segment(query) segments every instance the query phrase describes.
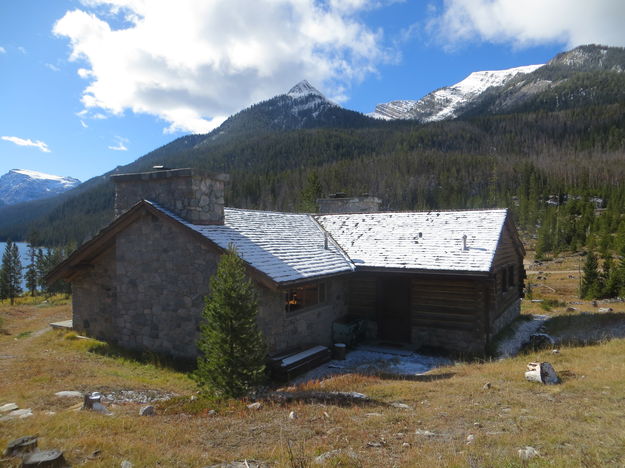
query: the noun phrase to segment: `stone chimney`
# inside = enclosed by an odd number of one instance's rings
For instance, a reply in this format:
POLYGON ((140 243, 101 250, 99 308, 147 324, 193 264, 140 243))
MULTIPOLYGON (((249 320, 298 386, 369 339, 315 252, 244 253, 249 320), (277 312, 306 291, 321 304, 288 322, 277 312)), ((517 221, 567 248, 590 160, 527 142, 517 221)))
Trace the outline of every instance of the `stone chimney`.
POLYGON ((154 202, 174 213, 190 223, 202 225, 224 224, 224 184, 230 179, 227 174, 200 172, 188 168, 180 169, 163 169, 148 172, 112 175, 111 179, 115 184, 115 217, 119 216, 142 199, 154 202))
POLYGON ((348 197, 343 193, 331 194, 328 198, 317 199, 317 203, 320 215, 321 214, 354 213, 363 213, 378 212, 381 200, 376 197, 365 195, 354 197, 348 197))

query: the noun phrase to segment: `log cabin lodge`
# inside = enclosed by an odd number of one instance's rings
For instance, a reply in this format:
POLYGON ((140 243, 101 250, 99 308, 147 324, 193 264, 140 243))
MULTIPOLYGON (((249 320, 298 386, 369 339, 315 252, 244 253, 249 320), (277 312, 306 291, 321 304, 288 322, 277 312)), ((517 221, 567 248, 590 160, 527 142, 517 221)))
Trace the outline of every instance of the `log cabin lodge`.
POLYGON ((48 281, 66 279, 73 284, 73 328, 88 335, 129 349, 146 350, 184 358, 194 358, 202 310, 220 254, 232 244, 244 262, 258 293, 258 325, 264 335, 270 354, 318 345, 331 346, 341 325, 358 324, 360 339, 401 343, 415 349, 427 347, 469 354, 482 354, 494 336, 519 315, 524 276, 523 262, 524 250, 507 209, 413 212, 378 212, 379 199, 371 197, 336 197, 320 201, 320 214, 281 213, 224 207, 224 188, 228 175, 199 172, 189 169, 164 169, 141 173, 113 175, 116 191, 114 220, 49 274, 48 281))

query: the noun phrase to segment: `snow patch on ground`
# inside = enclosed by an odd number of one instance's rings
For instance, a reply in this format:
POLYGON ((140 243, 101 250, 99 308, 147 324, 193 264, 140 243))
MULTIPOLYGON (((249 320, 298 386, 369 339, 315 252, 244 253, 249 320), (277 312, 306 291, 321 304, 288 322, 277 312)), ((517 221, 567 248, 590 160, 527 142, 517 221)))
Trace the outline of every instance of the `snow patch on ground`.
POLYGON ((292 384, 296 385, 313 380, 319 380, 337 375, 352 373, 367 374, 390 374, 409 377, 422 374, 434 368, 454 364, 451 360, 443 357, 427 356, 404 350, 396 350, 391 348, 372 346, 359 346, 347 352, 346 360, 333 360, 302 375, 293 380, 292 384))
POLYGON ((524 344, 528 342, 530 335, 535 334, 550 316, 545 315, 533 315, 531 320, 519 321, 512 325, 514 328, 512 335, 498 343, 496 351, 496 356, 500 358, 506 358, 514 356, 519 353, 524 344))

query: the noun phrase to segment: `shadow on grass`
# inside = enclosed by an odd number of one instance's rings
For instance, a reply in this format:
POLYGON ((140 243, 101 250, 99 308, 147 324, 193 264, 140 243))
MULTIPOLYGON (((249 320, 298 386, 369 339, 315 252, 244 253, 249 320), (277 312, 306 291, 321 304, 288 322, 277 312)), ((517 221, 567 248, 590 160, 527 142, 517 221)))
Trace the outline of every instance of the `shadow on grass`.
POLYGON ((301 390, 299 391, 274 391, 259 395, 255 399, 259 401, 266 401, 278 404, 285 404, 297 402, 312 404, 326 404, 344 407, 363 406, 384 406, 388 404, 372 399, 365 395, 355 392, 331 392, 308 390, 301 390))
POLYGON ((609 340, 616 338, 625 338, 625 313, 611 312, 604 313, 586 313, 571 315, 562 315, 550 318, 544 325, 547 333, 551 334, 556 339, 558 343, 571 346, 586 346, 609 340))
POLYGON ((385 372, 374 372, 376 373, 366 374, 378 378, 385 380, 410 381, 417 382, 432 382, 440 380, 444 380, 449 379, 456 375, 455 373, 451 372, 442 373, 438 374, 434 374, 414 375, 396 374, 385 372))
POLYGON ((97 342, 89 348, 89 352, 103 356, 126 361, 131 361, 143 364, 153 365, 154 367, 173 370, 181 372, 190 372, 196 369, 196 361, 192 359, 174 357, 167 355, 150 351, 142 351, 123 348, 113 344, 101 342, 97 342))

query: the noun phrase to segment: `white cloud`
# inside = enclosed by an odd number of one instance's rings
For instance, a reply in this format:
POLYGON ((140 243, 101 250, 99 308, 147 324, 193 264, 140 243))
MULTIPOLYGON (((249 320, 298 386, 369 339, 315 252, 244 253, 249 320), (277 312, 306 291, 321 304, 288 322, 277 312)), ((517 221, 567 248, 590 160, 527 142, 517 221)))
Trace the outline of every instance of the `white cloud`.
POLYGON ((126 151, 129 149, 124 144, 129 142, 129 140, 125 138, 118 136, 114 138, 117 140, 117 144, 115 145, 108 146, 108 149, 115 151, 126 151))
POLYGON ((81 126, 84 128, 88 128, 88 124, 84 122, 85 121, 81 119, 80 122, 81 126))
POLYGON ((592 43, 614 46, 625 46, 625 28, 622 23, 625 16, 625 2, 619 0, 445 0, 442 13, 430 22, 430 27, 446 44, 457 45, 469 40, 479 40, 496 43, 510 43, 518 47, 549 43, 562 43, 570 47, 592 43))
POLYGON ((23 46, 19 46, 18 45, 17 50, 26 56, 27 52, 26 48, 22 47, 23 46))
POLYGON ((30 139, 23 139, 18 137, 10 136, 2 136, 0 139, 11 142, 17 145, 22 146, 26 146, 37 147, 40 151, 45 152, 51 152, 48 146, 45 142, 38 140, 34 141, 30 139))
POLYGON ((49 63, 45 63, 44 65, 49 69, 52 71, 57 72, 61 71, 59 70, 61 69, 57 66, 53 64, 49 63))
POLYGON ((67 12, 54 26, 54 34, 69 38, 71 49, 70 60, 81 62, 78 74, 88 82, 82 97, 83 106, 91 112, 121 115, 126 111, 155 115, 167 122, 166 131, 206 132, 218 125, 229 115, 251 104, 284 92, 300 80, 307 79, 334 98, 341 95, 355 82, 374 72, 378 64, 392 59, 382 45, 382 33, 370 29, 358 19, 359 12, 384 5, 372 0, 352 0, 348 2, 309 0, 179 0, 83 0, 84 9, 67 12))
POLYGON ((6 53, 6 49, 4 47, 0 46, 0 54, 2 54, 6 53))

